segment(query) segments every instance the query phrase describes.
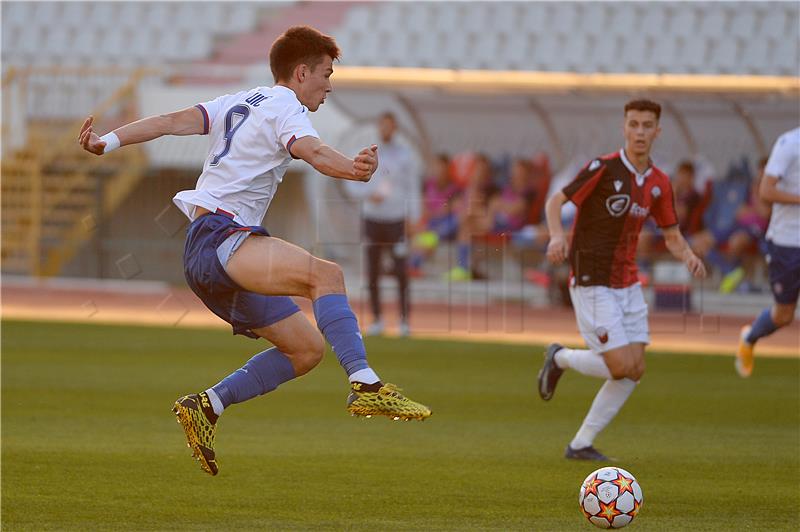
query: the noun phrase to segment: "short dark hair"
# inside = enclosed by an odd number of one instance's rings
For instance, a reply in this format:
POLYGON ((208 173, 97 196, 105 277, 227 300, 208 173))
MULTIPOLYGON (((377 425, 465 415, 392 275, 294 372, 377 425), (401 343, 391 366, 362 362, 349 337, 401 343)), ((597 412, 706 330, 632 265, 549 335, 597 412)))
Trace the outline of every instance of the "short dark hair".
POLYGON ((689 160, 685 160, 681 162, 680 162, 676 170, 679 171, 685 171, 689 172, 693 174, 695 173, 695 168, 694 164, 690 161, 689 160))
POLYGON ((333 37, 324 34, 309 26, 292 26, 276 39, 271 48, 269 55, 270 66, 275 82, 289 80, 296 66, 300 64, 306 64, 313 70, 320 62, 324 55, 329 55, 333 61, 340 58, 340 50, 333 37))
POLYGON ((643 99, 637 99, 627 102, 624 108, 624 114, 631 110, 644 111, 648 111, 652 112, 656 115, 656 119, 660 121, 661 108, 660 104, 651 100, 643 99))

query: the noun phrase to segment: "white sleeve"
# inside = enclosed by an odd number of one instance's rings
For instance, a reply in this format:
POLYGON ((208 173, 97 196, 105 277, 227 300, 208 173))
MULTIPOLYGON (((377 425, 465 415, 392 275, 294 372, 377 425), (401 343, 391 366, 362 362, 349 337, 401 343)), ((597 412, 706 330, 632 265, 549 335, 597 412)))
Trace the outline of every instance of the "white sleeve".
POLYGON ((792 159, 794 156, 791 136, 784 134, 776 141, 765 168, 765 175, 769 175, 783 179, 786 175, 788 169, 792 163, 792 159))
POLYGON ((312 125, 309 119, 307 110, 304 108, 294 109, 282 116, 279 116, 277 122, 277 136, 281 143, 291 155, 291 145, 298 139, 308 136, 319 138, 319 135, 312 125))
POLYGON ((204 134, 208 134, 214 122, 222 109, 224 100, 231 95, 223 95, 209 101, 199 103, 195 105, 203 114, 204 122, 204 134))

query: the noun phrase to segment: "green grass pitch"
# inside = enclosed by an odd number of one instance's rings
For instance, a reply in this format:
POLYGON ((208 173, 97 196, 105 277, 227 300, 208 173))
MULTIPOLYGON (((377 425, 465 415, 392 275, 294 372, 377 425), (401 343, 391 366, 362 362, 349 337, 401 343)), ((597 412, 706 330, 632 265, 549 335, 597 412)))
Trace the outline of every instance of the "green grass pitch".
MULTIPOLYGON (((581 480, 598 465, 563 460, 562 451, 580 423, 600 382, 573 373, 565 375, 552 402, 542 403, 535 392, 535 377, 541 361, 541 347, 386 339, 369 339, 370 362, 385 379, 403 387, 409 396, 432 405, 434 416, 424 423, 352 418, 345 413, 346 378, 330 352, 317 370, 267 396, 231 408, 221 419, 217 440, 220 476, 208 477, 193 459, 170 409, 177 396, 207 387, 240 365, 263 345, 222 331, 19 322, 6 321, 2 329, 2 529, 9 530, 595 530, 579 513, 577 498, 581 480)), ((644 381, 596 445, 637 476, 644 490, 644 505, 631 530, 796 530, 800 525, 800 361, 760 359, 750 380, 737 378, 729 357, 650 354, 644 381)))

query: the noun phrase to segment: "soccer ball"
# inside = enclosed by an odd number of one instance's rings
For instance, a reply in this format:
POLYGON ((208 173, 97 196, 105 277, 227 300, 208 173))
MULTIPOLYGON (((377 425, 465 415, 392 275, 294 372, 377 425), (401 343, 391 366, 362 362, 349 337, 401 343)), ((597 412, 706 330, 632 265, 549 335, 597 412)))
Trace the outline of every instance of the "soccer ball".
POLYGON ((638 513, 643 502, 643 494, 640 486, 632 474, 622 468, 614 467, 604 467, 591 473, 583 482, 580 490, 579 501, 581 511, 591 523, 600 528, 622 528, 631 522, 638 513))

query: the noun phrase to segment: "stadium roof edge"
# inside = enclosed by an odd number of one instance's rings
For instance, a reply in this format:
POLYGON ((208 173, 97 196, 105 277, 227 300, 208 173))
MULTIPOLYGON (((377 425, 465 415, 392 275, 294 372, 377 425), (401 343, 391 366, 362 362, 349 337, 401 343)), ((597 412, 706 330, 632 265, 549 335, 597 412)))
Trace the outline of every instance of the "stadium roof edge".
POLYGON ((337 66, 334 81, 338 87, 361 88, 393 87, 398 88, 437 88, 455 92, 515 92, 572 90, 607 91, 651 90, 668 92, 777 94, 792 96, 800 95, 800 77, 784 76, 676 74, 628 74, 516 71, 467 70, 337 66))

